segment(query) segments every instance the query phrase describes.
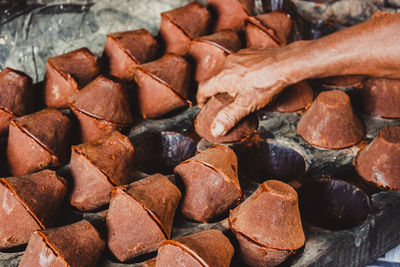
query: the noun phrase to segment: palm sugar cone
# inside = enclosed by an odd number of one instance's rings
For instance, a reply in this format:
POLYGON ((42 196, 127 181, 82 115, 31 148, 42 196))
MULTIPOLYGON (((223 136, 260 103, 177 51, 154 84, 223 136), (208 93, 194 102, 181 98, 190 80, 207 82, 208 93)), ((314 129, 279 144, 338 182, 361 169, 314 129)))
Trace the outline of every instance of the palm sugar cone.
POLYGON ((109 203, 113 186, 122 185, 127 184, 132 170, 134 152, 134 148, 127 137, 116 131, 100 139, 87 143, 76 146, 72 146, 72 151, 70 165, 70 169, 74 184, 70 199, 72 205, 83 211, 87 211, 99 208, 105 204, 109 203))
POLYGON ((248 48, 265 47, 279 47, 288 44, 292 30, 293 26, 293 22, 290 16, 284 12, 278 11, 274 11, 269 13, 256 16, 257 17, 249 17, 246 22, 246 43, 248 48))
POLYGON ((365 148, 359 151, 355 159, 354 163, 356 170, 360 176, 368 182, 376 185, 376 186, 393 190, 400 190, 400 164, 399 166, 400 158, 400 126, 391 126, 382 129, 377 137, 365 148))
POLYGON ((156 174, 123 187, 118 187, 114 189, 106 221, 108 232, 108 246, 112 253, 122 262, 133 258, 137 256, 157 250, 160 244, 164 241, 170 238, 174 216, 181 197, 179 189, 166 177, 160 174, 156 174))
POLYGON ((135 76, 135 80, 137 84, 138 106, 140 112, 144 118, 157 118, 171 112, 191 105, 190 101, 187 100, 188 94, 188 90, 190 79, 190 65, 186 60, 179 56, 172 54, 165 54, 162 58, 136 67, 135 76))
POLYGON ((270 180, 263 183, 251 196, 235 209, 231 211, 229 218, 229 224, 239 243, 240 255, 243 262, 251 266, 275 266, 281 263, 291 254, 303 246, 305 242, 305 238, 302 226, 298 204, 298 197, 296 191, 287 184, 276 180, 270 180))
POLYGON ((76 93, 94 79, 100 72, 100 64, 96 56, 87 48, 82 48, 57 56, 48 59, 45 77, 44 100, 45 104, 50 107, 63 108, 67 107, 69 97, 76 93))
POLYGON ((214 137, 211 132, 211 126, 214 119, 219 112, 228 105, 233 102, 234 98, 227 94, 218 94, 210 99, 201 111, 197 116, 195 122, 195 130, 198 135, 203 138, 211 142, 218 143, 229 143, 238 142, 244 140, 248 138, 257 130, 258 126, 258 120, 256 115, 252 114, 244 118, 231 129, 226 135, 219 137, 214 137))
POLYGON ((367 78, 367 76, 361 75, 348 75, 344 76, 335 76, 323 78, 319 79, 322 83, 324 86, 332 88, 354 87, 358 87, 362 86, 362 85, 367 78))
POLYGON ((145 63, 154 60, 158 53, 159 47, 157 42, 151 34, 144 29, 113 33, 109 33, 107 36, 104 49, 104 55, 108 62, 109 66, 109 74, 122 80, 127 81, 133 80, 134 68, 136 65, 145 63))
POLYGON ((362 140, 365 134, 365 130, 363 124, 357 117, 352 108, 349 96, 345 93, 337 90, 320 93, 309 109, 301 118, 297 126, 297 133, 306 141, 312 145, 315 146, 328 149, 340 149, 348 147, 358 143, 362 140))
POLYGON ((284 91, 278 95, 274 103, 271 107, 272 110, 276 112, 286 113, 299 111, 307 108, 311 105, 313 101, 314 93, 312 89, 306 81, 301 82, 284 89, 284 91))
POLYGON ((58 110, 49 108, 29 115, 24 116, 12 121, 10 125, 7 149, 7 156, 9 171, 12 175, 21 175, 36 172, 48 168, 52 168, 61 166, 65 163, 67 156, 67 151, 70 140, 70 133, 72 124, 69 118, 64 115, 58 110))
MULTIPOLYGON (((280 47, 288 44, 293 26, 293 21, 289 15, 280 11, 274 11, 269 13, 256 16, 257 17, 248 17, 246 24, 246 42, 248 48, 259 48, 280 47)), ((312 88, 304 81, 288 87, 278 96, 271 108, 274 111, 283 113, 294 112, 304 109, 311 105, 313 98, 313 93, 312 88)))
POLYGON ((27 243, 31 235, 34 231, 46 228, 53 225, 67 191, 65 180, 56 175, 54 171, 48 170, 44 170, 34 174, 25 175, 17 177, 0 178, 0 195, 3 204, 0 210, 0 249, 13 247, 27 243))
POLYGON ((217 32, 224 29, 231 29, 240 30, 244 29, 246 19, 251 16, 254 11, 255 0, 207 0, 208 5, 214 12, 216 17, 215 22, 213 26, 213 32, 217 32))
POLYGON ((207 222, 214 219, 226 211, 240 200, 242 196, 242 191, 238 180, 237 167, 237 157, 233 150, 225 146, 219 145, 215 145, 187 160, 178 165, 174 171, 175 175, 181 178, 185 187, 185 193, 183 197, 181 208, 184 216, 192 220, 200 222, 207 222))
POLYGON ((230 54, 238 51, 241 47, 241 41, 236 31, 232 30, 224 30, 213 34, 197 38, 192 41, 189 46, 189 56, 193 58, 196 63, 195 74, 195 80, 199 83, 210 78, 220 71, 225 61, 226 57, 230 54))
POLYGON ((81 141, 83 143, 90 142, 105 136, 114 131, 126 129, 132 122, 132 118, 127 91, 122 83, 109 79, 103 76, 99 76, 79 92, 73 95, 70 99, 69 106, 79 120, 81 141))
POLYGON ((11 120, 29 113, 33 110, 34 106, 33 99, 33 95, 32 80, 29 76, 22 72, 17 71, 10 68, 5 68, 0 74, 0 137, 6 136, 8 132, 9 126, 11 120))
POLYGON ((208 266, 229 267, 234 253, 234 249, 228 238, 220 231, 212 229, 209 229, 174 240, 168 240, 163 242, 158 251, 158 254, 155 267, 191 266, 196 267, 208 266))
POLYGON ((186 55, 190 41, 197 37, 207 34, 211 20, 211 15, 205 7, 199 3, 195 2, 191 2, 185 6, 161 13, 160 35, 165 44, 165 52, 170 53, 174 53, 178 55, 186 55))
POLYGON ((36 231, 32 235, 29 241, 27 248, 19 265, 20 267, 29 266, 59 266, 82 267, 87 267, 96 266, 105 247, 105 242, 100 236, 96 229, 86 220, 81 221, 70 225, 49 229, 36 231))
POLYGON ((384 78, 369 78, 365 83, 363 87, 359 91, 359 95, 361 99, 362 108, 363 108, 365 112, 374 116, 393 119, 400 118, 400 80, 396 80, 384 78))

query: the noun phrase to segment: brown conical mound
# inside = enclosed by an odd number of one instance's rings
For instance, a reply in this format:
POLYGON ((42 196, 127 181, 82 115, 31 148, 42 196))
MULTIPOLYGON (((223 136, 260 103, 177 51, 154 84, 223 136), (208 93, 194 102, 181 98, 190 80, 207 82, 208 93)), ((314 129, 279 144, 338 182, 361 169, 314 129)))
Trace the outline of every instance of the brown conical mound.
POLYGON ((283 12, 279 11, 274 11, 269 13, 256 16, 257 17, 248 17, 246 25, 246 39, 247 47, 251 48, 254 47, 277 47, 282 46, 287 44, 293 27, 293 22, 289 15, 283 12))
POLYGON ((396 80, 384 78, 371 78, 366 81, 363 88, 359 92, 360 98, 361 96, 362 107, 367 113, 376 116, 387 118, 400 118, 400 80, 396 80))
POLYGON ((339 149, 351 146, 361 141, 365 134, 365 130, 363 124, 356 116, 352 108, 350 100, 347 94, 338 90, 322 92, 313 103, 308 111, 302 117, 297 126, 297 133, 302 136, 303 139, 312 145, 319 147, 330 149, 339 149))
POLYGON ((64 115, 59 111, 55 109, 46 109, 35 113, 21 117, 11 122, 7 150, 7 155, 10 173, 13 175, 20 175, 35 172, 50 167, 61 166, 65 161, 67 156, 67 152, 70 136, 71 122, 69 118, 64 115))
POLYGON ((132 119, 127 92, 124 86, 120 83, 107 78, 103 76, 99 76, 79 92, 73 95, 70 99, 70 104, 71 109, 77 117, 80 123, 82 142, 89 142, 100 138, 112 132, 117 129, 121 130, 127 127, 132 121, 132 119))
POLYGON ((95 78, 100 72, 100 64, 98 61, 96 56, 87 48, 82 48, 57 56, 48 59, 45 80, 45 86, 44 101, 47 106, 60 108, 62 107, 66 107, 68 103, 68 98, 95 78))
POLYGON ((275 102, 271 107, 273 111, 285 113, 290 112, 295 112, 304 109, 308 107, 312 104, 314 95, 312 88, 308 84, 308 83, 304 81, 286 88, 283 92, 279 94, 275 102))
POLYGON ((151 34, 144 29, 113 33, 108 33, 105 44, 104 55, 108 59, 109 67, 109 73, 113 76, 123 80, 130 81, 133 79, 134 65, 141 64, 151 61, 155 59, 157 55, 159 47, 157 42, 151 34))
POLYGON ((0 210, 1 219, 0 222, 1 226, 0 235, 0 248, 6 248, 20 245, 28 242, 30 236, 34 230, 38 230, 52 225, 56 218, 56 216, 67 192, 67 188, 64 180, 57 176, 54 171, 45 170, 38 173, 16 177, 0 178, 0 194, 3 200, 3 204, 0 210))
POLYGON ((107 216, 108 238, 108 245, 111 251, 121 262, 149 252, 156 250, 163 240, 170 238, 172 227, 173 218, 181 196, 179 189, 167 178, 161 174, 157 174, 141 180, 124 187, 117 187, 114 191, 107 216))
POLYGON ((0 108, 5 110, 17 116, 21 116, 27 114, 33 110, 33 95, 32 80, 29 76, 22 72, 17 71, 10 68, 5 68, 0 74, 0 108))
POLYGON ((230 212, 229 223, 232 230, 239 242, 241 256, 245 263, 255 266, 272 266, 278 264, 294 251, 302 247, 305 242, 305 237, 303 232, 298 204, 298 197, 296 191, 288 185, 282 182, 274 180, 265 181, 246 201, 230 212), (273 255, 277 256, 274 259, 273 255))
POLYGON ((359 175, 367 181, 376 185, 376 186, 395 190, 400 190, 400 164, 399 166, 400 158, 400 126, 390 126, 382 129, 377 137, 365 148, 359 151, 355 159, 354 164, 359 175))
POLYGON ((190 78, 190 66, 188 62, 181 57, 173 54, 167 54, 158 60, 137 66, 135 74, 135 80, 138 85, 138 103, 140 112, 144 118, 157 118, 170 112, 177 109, 189 106, 190 102, 186 100, 188 93, 188 89, 190 78))
POLYGON ((211 15, 205 7, 199 3, 193 2, 182 7, 161 13, 161 17, 160 34, 165 43, 166 49, 165 47, 166 52, 174 53, 180 55, 184 55, 187 51, 190 40, 200 36, 205 35, 208 31, 209 25, 211 21, 211 15))
POLYGON ((228 238, 221 232, 213 229, 210 229, 174 240, 165 240, 159 249, 156 264, 156 266, 164 267, 171 266, 210 266, 229 267, 234 253, 234 249, 228 238))
POLYGON ((182 202, 182 213, 189 219, 201 222, 206 222, 214 219, 219 215, 227 211, 233 205, 239 201, 242 196, 242 193, 238 179, 237 172, 237 158, 235 153, 230 148, 220 145, 216 145, 208 149, 199 153, 193 157, 177 166, 173 172, 182 179, 186 189, 182 202))
POLYGON ((234 100, 230 95, 226 94, 218 94, 210 99, 201 111, 197 116, 195 122, 195 130, 198 135, 204 138, 209 141, 216 143, 229 143, 238 142, 248 138, 257 130, 258 126, 258 121, 257 117, 253 114, 248 116, 243 119, 235 126, 225 135, 221 137, 215 138, 211 133, 211 125, 215 117, 218 113, 220 111, 228 105, 234 100))
POLYGON ((220 71, 224 63, 227 56, 232 53, 238 51, 241 47, 241 41, 236 31, 232 30, 224 30, 214 34, 197 38, 190 43, 188 54, 196 61, 195 78, 197 82, 201 82, 210 78, 220 71))
POLYGON ((128 183, 129 175, 132 170, 134 152, 134 148, 127 137, 116 131, 106 136, 89 143, 87 143, 72 147, 70 167, 74 182, 74 187, 72 191, 70 200, 71 204, 84 211, 98 208, 109 202, 113 185, 123 185, 128 183))
POLYGON ((22 72, 17 71, 10 68, 5 68, 0 74, 0 136, 5 136, 8 132, 9 125, 11 120, 23 115, 30 113, 33 109, 33 99, 32 80, 29 76, 22 72))
POLYGON ((338 76, 328 77, 320 79, 320 80, 324 85, 332 88, 351 87, 358 87, 362 85, 367 78, 367 76, 361 75, 347 75, 345 76, 338 76))
POLYGON ((216 20, 213 29, 213 33, 224 29, 231 29, 240 30, 244 28, 245 21, 254 11, 254 0, 207 0, 207 2, 216 15, 216 20))
POLYGON ((105 247, 105 243, 101 238, 96 229, 88 222, 84 220, 74 224, 56 228, 38 231, 33 234, 19 266, 43 266, 44 263, 47 266, 60 266, 83 267, 97 266, 96 265, 105 247))

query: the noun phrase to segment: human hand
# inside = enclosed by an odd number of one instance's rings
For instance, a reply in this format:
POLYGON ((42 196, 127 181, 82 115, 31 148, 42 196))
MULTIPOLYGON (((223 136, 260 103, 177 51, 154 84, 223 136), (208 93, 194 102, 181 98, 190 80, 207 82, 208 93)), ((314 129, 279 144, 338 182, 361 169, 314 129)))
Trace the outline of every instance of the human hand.
POLYGON ((285 69, 286 61, 282 53, 286 49, 280 48, 266 48, 262 49, 244 49, 235 54, 229 55, 226 60, 223 68, 217 75, 206 81, 200 83, 197 95, 197 103, 201 109, 209 98, 219 93, 227 93, 235 98, 233 102, 220 111, 215 118, 211 126, 211 133, 216 137, 223 136, 237 123, 247 115, 265 106, 281 91, 288 85, 293 83, 289 77, 287 69, 285 69))

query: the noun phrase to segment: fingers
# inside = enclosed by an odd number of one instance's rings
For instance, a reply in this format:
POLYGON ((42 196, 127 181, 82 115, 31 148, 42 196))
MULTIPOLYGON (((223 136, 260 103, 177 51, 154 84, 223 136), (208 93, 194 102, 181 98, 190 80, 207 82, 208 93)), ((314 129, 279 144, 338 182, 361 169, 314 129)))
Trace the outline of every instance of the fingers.
POLYGON ((225 92, 225 89, 221 86, 219 86, 219 83, 217 78, 212 78, 208 80, 200 83, 199 86, 196 98, 197 98, 197 103, 200 108, 202 108, 209 98, 219 93, 225 92))
POLYGON ((215 118, 211 126, 211 134, 215 137, 219 137, 224 135, 232 128, 243 118, 253 111, 251 104, 243 105, 243 99, 239 95, 235 100, 235 101, 230 104, 219 112, 215 118))

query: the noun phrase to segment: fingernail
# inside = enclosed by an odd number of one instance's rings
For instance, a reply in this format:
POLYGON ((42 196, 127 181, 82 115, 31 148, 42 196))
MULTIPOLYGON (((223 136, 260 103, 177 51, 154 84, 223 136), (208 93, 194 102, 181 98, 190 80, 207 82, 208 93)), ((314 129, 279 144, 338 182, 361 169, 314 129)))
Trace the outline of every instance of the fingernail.
POLYGON ((212 125, 211 133, 214 137, 218 137, 224 135, 225 129, 223 125, 220 123, 218 122, 212 125))

